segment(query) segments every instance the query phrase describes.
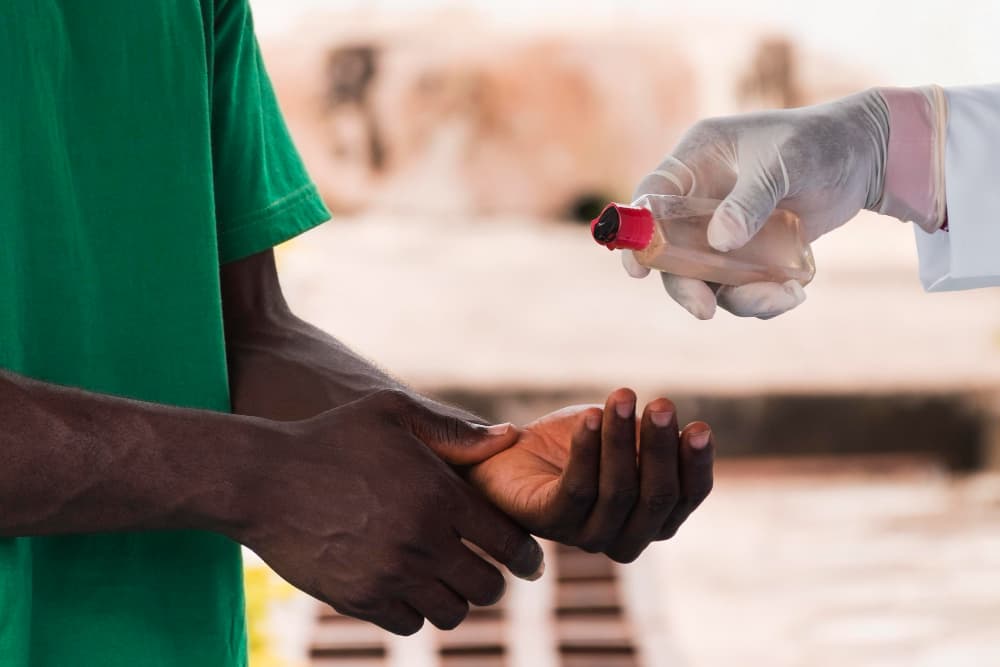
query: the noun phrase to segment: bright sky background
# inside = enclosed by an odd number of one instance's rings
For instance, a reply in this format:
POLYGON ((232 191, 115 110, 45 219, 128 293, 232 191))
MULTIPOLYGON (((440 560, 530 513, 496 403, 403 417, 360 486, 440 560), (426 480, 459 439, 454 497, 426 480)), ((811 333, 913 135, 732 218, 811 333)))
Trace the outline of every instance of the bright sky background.
POLYGON ((289 29, 304 11, 324 8, 395 12, 422 12, 444 7, 476 8, 494 20, 516 24, 563 20, 567 16, 613 17, 638 21, 653 18, 709 17, 788 30, 809 48, 836 56, 839 61, 865 63, 884 73, 889 84, 912 85, 934 82, 946 85, 1000 81, 1000 48, 997 37, 1000 26, 1000 3, 987 0, 952 0, 948 2, 921 2, 917 0, 689 0, 685 2, 670 0, 464 0, 252 0, 259 32, 264 35, 289 29))

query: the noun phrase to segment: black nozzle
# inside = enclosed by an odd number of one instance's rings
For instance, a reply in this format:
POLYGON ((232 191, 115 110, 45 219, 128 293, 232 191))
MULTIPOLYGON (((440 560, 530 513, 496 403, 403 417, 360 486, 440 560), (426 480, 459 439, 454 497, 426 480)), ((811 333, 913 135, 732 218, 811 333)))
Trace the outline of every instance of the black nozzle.
POLYGON ((598 243, 605 244, 611 243, 616 239, 620 225, 620 216, 617 208, 613 205, 609 205, 601 214, 592 228, 592 233, 593 237, 598 243))

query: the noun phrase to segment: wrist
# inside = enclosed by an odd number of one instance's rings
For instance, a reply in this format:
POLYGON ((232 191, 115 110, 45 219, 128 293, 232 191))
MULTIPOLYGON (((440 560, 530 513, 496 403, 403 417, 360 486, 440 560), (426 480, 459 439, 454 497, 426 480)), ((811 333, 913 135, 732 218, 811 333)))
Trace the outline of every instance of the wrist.
POLYGON ((269 477, 279 468, 282 451, 287 455, 287 447, 293 440, 293 432, 298 422, 282 422, 243 416, 227 415, 225 432, 211 434, 202 445, 202 453, 195 465, 181 467, 177 471, 178 483, 184 490, 177 500, 182 504, 178 512, 183 515, 182 524, 186 527, 220 533, 241 543, 259 516, 262 492, 269 477))
POLYGON ((945 220, 944 156, 947 122, 947 102, 942 88, 935 86, 921 88, 881 88, 876 91, 887 107, 889 118, 889 135, 886 153, 884 181, 881 196, 872 210, 906 221, 911 221, 930 233, 940 229, 945 220))

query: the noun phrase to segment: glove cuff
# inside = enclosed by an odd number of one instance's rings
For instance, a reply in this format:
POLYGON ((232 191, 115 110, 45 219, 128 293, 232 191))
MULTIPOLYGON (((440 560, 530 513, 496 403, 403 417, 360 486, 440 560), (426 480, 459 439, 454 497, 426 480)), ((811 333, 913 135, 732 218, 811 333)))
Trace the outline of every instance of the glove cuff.
POLYGON ((912 221, 927 232, 934 232, 941 228, 946 218, 944 164, 947 123, 947 101, 942 89, 936 85, 920 88, 882 88, 877 91, 885 102, 889 115, 889 131, 883 191, 875 211, 906 221, 912 221))

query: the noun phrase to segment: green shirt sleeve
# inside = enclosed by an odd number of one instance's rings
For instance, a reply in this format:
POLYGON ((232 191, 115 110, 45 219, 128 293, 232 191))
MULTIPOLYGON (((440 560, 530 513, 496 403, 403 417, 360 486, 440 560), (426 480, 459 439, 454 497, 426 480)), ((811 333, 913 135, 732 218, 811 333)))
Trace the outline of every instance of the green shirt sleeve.
POLYGON ((219 253, 221 263, 233 261, 265 250, 323 222, 330 217, 292 142, 264 67, 254 32, 248 0, 216 0, 212 56, 212 152, 219 253))

